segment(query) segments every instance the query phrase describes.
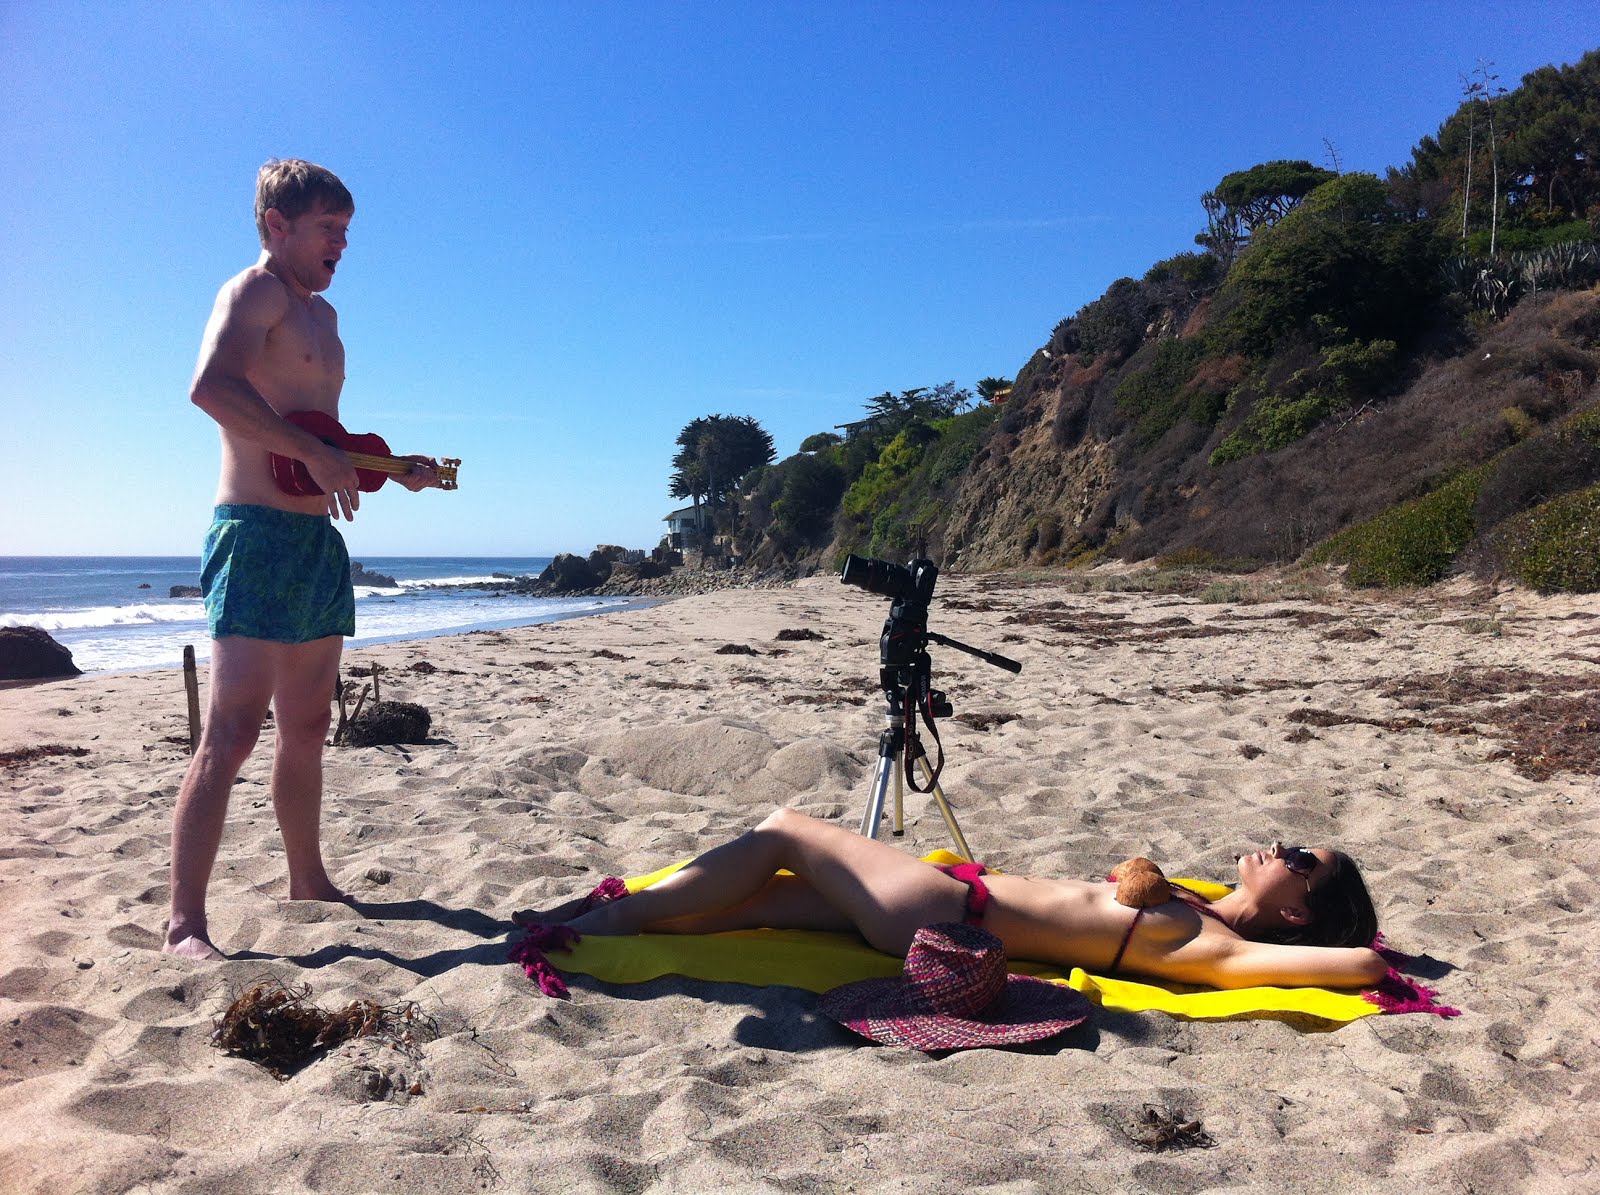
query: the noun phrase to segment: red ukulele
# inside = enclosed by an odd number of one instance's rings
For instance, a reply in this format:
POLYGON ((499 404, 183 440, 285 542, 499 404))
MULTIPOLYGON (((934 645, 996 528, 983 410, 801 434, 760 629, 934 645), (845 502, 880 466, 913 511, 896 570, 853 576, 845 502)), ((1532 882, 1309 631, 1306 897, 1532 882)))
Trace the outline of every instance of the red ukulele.
MULTIPOLYGON (((334 417, 318 410, 289 413, 283 418, 331 445, 344 450, 357 470, 359 490, 369 492, 378 490, 389 476, 400 476, 410 473, 415 462, 393 456, 384 440, 377 434, 349 434, 334 417)), ((282 491, 293 496, 311 496, 323 494, 302 461, 271 453, 270 464, 273 479, 282 491)), ((442 489, 457 490, 457 468, 461 462, 459 458, 443 458, 435 470, 442 489)))

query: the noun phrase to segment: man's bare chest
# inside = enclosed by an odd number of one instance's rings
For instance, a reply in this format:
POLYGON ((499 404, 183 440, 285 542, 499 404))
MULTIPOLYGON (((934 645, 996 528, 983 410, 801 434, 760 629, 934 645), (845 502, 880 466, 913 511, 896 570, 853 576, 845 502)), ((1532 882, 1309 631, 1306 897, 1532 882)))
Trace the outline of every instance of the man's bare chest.
POLYGON ((266 337, 261 365, 276 385, 297 391, 336 395, 345 377, 345 354, 337 329, 331 319, 321 318, 313 311, 296 310, 276 327, 266 337))

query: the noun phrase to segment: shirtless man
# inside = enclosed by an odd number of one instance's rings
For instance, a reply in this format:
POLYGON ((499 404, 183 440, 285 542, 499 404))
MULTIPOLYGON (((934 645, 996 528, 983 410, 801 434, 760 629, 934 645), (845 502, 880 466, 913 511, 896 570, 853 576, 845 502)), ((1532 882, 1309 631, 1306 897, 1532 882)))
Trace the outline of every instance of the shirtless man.
MULTIPOLYGON (((222 286, 206 328, 189 397, 220 427, 222 458, 216 512, 205 545, 201 577, 213 643, 208 711, 201 738, 178 795, 172 837, 171 902, 164 951, 193 958, 221 958, 208 933, 205 902, 232 786, 255 745, 270 703, 276 728, 271 793, 286 852, 290 900, 346 900, 327 874, 320 849, 321 760, 344 637, 354 634, 354 602, 344 541, 329 519, 352 519, 359 505, 358 474, 346 454, 284 420, 287 413, 314 409, 336 417, 345 369, 335 310, 322 297, 341 261, 355 204, 346 188, 330 171, 302 160, 272 160, 262 167, 257 180, 256 219, 263 251, 258 261, 222 286), (301 460, 324 494, 292 497, 278 489, 269 470, 269 453, 301 460)), ((414 469, 394 480, 412 492, 439 485, 430 457, 409 457, 414 469)))
POLYGON ((1240 857, 1238 887, 1216 901, 1175 899, 1142 911, 1119 905, 1112 884, 988 873, 981 877, 987 900, 974 901, 978 888, 890 845, 784 807, 737 839, 712 849, 661 882, 627 897, 583 911, 579 901, 545 913, 517 913, 519 924, 562 922, 581 934, 706 933, 765 927, 859 932, 873 948, 904 956, 920 926, 967 919, 1003 940, 1008 957, 1108 973, 1119 969, 1168 980, 1229 989, 1263 985, 1353 987, 1376 983, 1388 966, 1368 945, 1376 933, 1376 918, 1354 862, 1327 848, 1271 848, 1240 857))

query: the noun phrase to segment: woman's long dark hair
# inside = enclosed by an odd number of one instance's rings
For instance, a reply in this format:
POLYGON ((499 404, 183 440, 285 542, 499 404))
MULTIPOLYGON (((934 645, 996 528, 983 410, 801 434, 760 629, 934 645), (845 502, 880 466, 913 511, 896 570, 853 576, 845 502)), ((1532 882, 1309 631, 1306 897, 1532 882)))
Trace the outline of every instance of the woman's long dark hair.
POLYGON ((1313 887, 1307 896, 1307 906, 1312 916, 1306 924, 1263 935, 1263 939, 1289 945, 1343 946, 1371 946, 1379 932, 1377 914, 1359 869, 1354 860, 1342 852, 1332 851, 1335 867, 1332 875, 1325 881, 1313 887))

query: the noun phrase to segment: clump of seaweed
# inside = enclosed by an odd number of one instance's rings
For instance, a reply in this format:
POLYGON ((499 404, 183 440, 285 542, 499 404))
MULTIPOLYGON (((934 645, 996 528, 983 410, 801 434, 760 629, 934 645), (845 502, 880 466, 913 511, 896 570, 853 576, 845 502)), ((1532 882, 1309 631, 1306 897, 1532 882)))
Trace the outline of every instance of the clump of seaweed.
POLYGON ((292 988, 272 979, 257 982, 240 994, 214 1023, 212 1046, 261 1066, 279 1080, 284 1080, 346 1041, 369 1037, 411 1054, 420 1043, 437 1035, 437 1025, 412 1001, 385 1007, 372 1000, 353 1001, 342 1010, 328 1011, 311 1002, 311 985, 292 988))
POLYGON ((819 641, 824 640, 825 636, 811 628, 786 628, 779 631, 775 637, 778 641, 819 641))
POLYGON ((1520 774, 1536 780, 1546 780, 1563 771, 1592 775, 1600 774, 1600 720, 1593 697, 1566 697, 1540 694, 1508 706, 1498 720, 1511 739, 1511 745, 1492 754, 1490 759, 1509 759, 1520 774))
POLYGON ((1378 694, 1397 703, 1403 709, 1427 715, 1428 720, 1416 717, 1374 718, 1314 708, 1295 709, 1284 716, 1299 727, 1287 740, 1300 743, 1313 737, 1308 729, 1350 725, 1367 725, 1390 731, 1425 729, 1437 734, 1480 735, 1506 743, 1488 756, 1491 760, 1509 760, 1520 775, 1543 781, 1562 771, 1588 775, 1600 774, 1600 714, 1596 699, 1600 681, 1594 674, 1560 675, 1513 667, 1485 667, 1395 678, 1377 686, 1378 694))
POLYGON ((0 752, 0 769, 12 769, 47 758, 61 756, 83 756, 89 753, 86 748, 68 746, 60 744, 44 744, 15 750, 0 752))
POLYGON ((424 744, 431 728, 431 714, 425 707, 410 702, 379 701, 371 704, 350 719, 343 729, 342 741, 346 746, 360 747, 399 744, 424 744))
POLYGON ((1147 1104, 1126 1123, 1118 1126, 1123 1136, 1135 1147, 1151 1152, 1200 1148, 1206 1149, 1215 1147, 1216 1141, 1204 1128, 1200 1121, 1187 1119, 1182 1112, 1176 1112, 1158 1105, 1147 1104))
POLYGON ((986 731, 1017 719, 1021 716, 1014 712, 963 712, 954 716, 954 720, 979 731, 986 731))

